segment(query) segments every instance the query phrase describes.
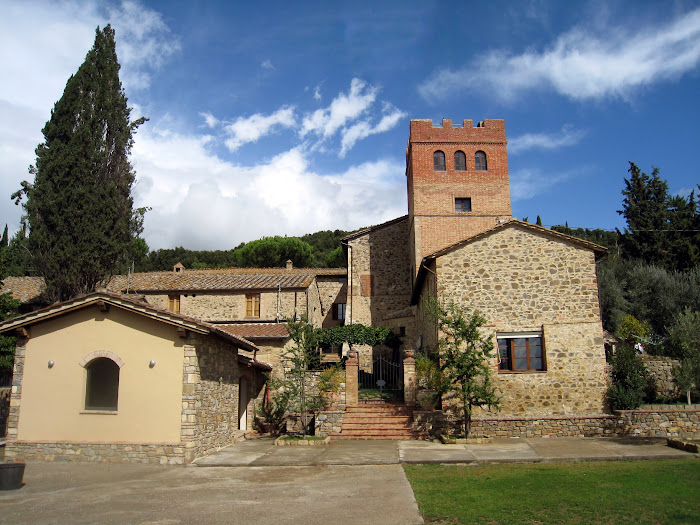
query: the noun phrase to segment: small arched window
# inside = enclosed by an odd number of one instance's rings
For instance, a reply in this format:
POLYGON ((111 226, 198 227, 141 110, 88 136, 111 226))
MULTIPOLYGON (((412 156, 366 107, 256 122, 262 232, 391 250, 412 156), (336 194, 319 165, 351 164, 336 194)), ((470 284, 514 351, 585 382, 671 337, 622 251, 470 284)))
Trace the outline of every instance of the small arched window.
POLYGON ((455 171, 466 171, 466 154, 462 151, 457 151, 454 155, 455 171))
POLYGON ((478 171, 487 171, 487 161, 485 152, 481 151, 477 151, 475 155, 475 169, 478 171))
POLYGON ((104 357, 99 357, 89 362, 85 367, 87 372, 85 406, 85 410, 102 410, 117 411, 118 403, 119 380, 120 368, 118 364, 110 358, 104 357))
POLYGON ((438 150, 434 152, 434 171, 446 171, 445 156, 444 152, 438 150))

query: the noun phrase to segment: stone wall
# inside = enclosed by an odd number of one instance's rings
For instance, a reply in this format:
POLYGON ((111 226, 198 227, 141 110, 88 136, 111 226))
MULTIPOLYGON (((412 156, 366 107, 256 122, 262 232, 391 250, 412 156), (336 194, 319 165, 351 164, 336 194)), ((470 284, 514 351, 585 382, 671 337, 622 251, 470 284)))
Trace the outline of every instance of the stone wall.
POLYGON ((0 388, 0 438, 5 437, 10 408, 10 398, 11 388, 0 388))
POLYGON ((106 443, 69 443, 55 442, 45 443, 14 441, 11 447, 12 453, 11 457, 24 460, 82 462, 123 463, 135 463, 169 465, 183 465, 186 461, 186 449, 183 443, 140 444, 106 443))
MULTIPOLYGON (((403 329, 405 333, 402 348, 413 348, 417 336, 413 311, 410 306, 411 287, 410 248, 407 242, 408 236, 408 221, 406 217, 376 227, 360 236, 349 240, 349 280, 347 304, 347 322, 364 324, 368 326, 385 326, 393 329, 398 333, 403 329)), ((371 347, 356 347, 363 370, 372 357, 371 347)))
POLYGON ((193 333, 189 333, 184 350, 183 395, 182 425, 181 436, 186 445, 187 462, 234 442, 239 432, 238 416, 239 402, 239 366, 235 347, 218 338, 193 333))
MULTIPOLYGON (((199 292, 180 295, 180 314, 209 322, 243 321, 249 319, 275 321, 278 310, 278 290, 258 291, 253 290, 249 293, 260 293, 260 318, 246 318, 246 291, 218 292, 199 292)), ((304 289, 295 290, 283 289, 279 296, 279 311, 282 318, 292 317, 296 313, 303 315, 307 315, 307 295, 304 289)), ((150 304, 163 309, 168 309, 168 294, 145 293, 145 297, 150 304)))
POLYGON ((310 302, 311 308, 310 316, 313 326, 327 328, 341 324, 342 320, 333 320, 333 304, 347 302, 347 278, 338 276, 318 276, 310 286, 310 302), (313 295, 313 301, 311 289, 314 290, 313 295))
MULTIPOLYGON (((700 437, 700 405, 689 405, 684 407, 661 406, 645 410, 617 411, 613 415, 605 414, 591 416, 511 417, 477 417, 472 420, 472 433, 474 437, 581 437, 604 436, 673 437, 700 437)), ((463 435, 461 419, 443 411, 416 411, 414 413, 414 429, 431 438, 450 434, 463 435)))
MULTIPOLYGON (((606 387, 605 358, 599 309, 597 279, 593 252, 556 237, 533 231, 513 223, 436 258, 435 267, 438 298, 445 301, 454 301, 468 311, 479 311, 487 320, 483 334, 493 336, 494 350, 493 367, 495 383, 502 396, 501 416, 599 415, 604 413, 604 395, 606 387), (520 372, 498 371, 497 340, 498 333, 516 333, 520 332, 536 333, 542 335, 546 367, 544 371, 520 372)), ((430 343, 433 328, 425 323, 425 345, 430 343)))
POLYGON ((621 428, 621 433, 643 437, 700 437, 700 405, 688 405, 677 408, 671 405, 658 409, 644 409, 629 411, 615 411, 620 418, 619 424, 621 428))
POLYGON ((674 380, 672 371, 673 367, 678 365, 680 361, 664 356, 655 356, 647 354, 642 354, 641 357, 653 383, 657 395, 672 399, 677 398, 680 394, 674 380))
MULTIPOLYGON (((619 427, 619 418, 612 415, 600 415, 596 416, 572 417, 560 417, 484 418, 473 418, 471 428, 473 437, 575 437, 608 436, 618 435, 622 433, 619 427)), ((414 411, 414 429, 430 437, 450 434, 463 435, 462 423, 460 419, 440 411, 414 411)))

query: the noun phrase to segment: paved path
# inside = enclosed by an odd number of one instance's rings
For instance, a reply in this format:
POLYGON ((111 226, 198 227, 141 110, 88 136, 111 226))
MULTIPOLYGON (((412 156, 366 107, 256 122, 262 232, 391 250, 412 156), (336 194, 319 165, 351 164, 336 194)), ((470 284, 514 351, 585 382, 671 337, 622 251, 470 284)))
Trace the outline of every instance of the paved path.
POLYGON ((373 524, 406 525, 423 523, 411 488, 400 465, 384 465, 301 467, 184 468, 141 465, 115 465, 30 462, 26 468, 23 487, 18 490, 0 492, 0 524, 153 524, 163 525, 186 524, 247 524, 364 525, 373 524))
POLYGON ((655 438, 555 438, 495 439, 490 443, 467 445, 446 445, 424 441, 365 441, 339 440, 324 446, 275 446, 271 438, 260 438, 245 441, 226 448, 210 456, 198 460, 194 463, 199 466, 261 466, 368 465, 406 463, 485 463, 649 459, 691 457, 690 453, 667 447, 665 439, 655 438))

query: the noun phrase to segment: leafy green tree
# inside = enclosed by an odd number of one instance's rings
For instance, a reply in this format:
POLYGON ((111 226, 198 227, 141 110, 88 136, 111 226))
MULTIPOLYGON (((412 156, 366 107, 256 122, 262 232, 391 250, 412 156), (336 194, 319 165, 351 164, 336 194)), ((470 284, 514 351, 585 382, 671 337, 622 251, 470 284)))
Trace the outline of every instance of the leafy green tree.
POLYGON ((35 177, 33 184, 22 182, 22 189, 13 195, 18 203, 24 195, 28 198, 24 206, 29 223, 29 250, 34 268, 45 278, 47 299, 54 301, 66 300, 76 295, 93 291, 98 283, 113 273, 125 262, 132 240, 142 230, 143 210, 134 210, 131 190, 135 175, 128 159, 133 143, 133 134, 146 119, 130 120, 130 109, 119 78, 119 65, 115 49, 114 30, 108 25, 102 31, 97 27, 95 42, 78 71, 68 79, 63 95, 53 108, 50 119, 43 129, 44 140, 36 149, 36 164, 29 169, 35 177))
POLYGON ((676 319, 674 323, 669 329, 669 341, 675 355, 679 357, 681 363, 673 369, 674 379, 679 389, 686 392, 688 405, 691 403, 691 391, 700 391, 700 312, 686 308, 676 319))
POLYGON ((234 253, 235 266, 244 267, 284 267, 287 260, 292 260, 295 267, 308 267, 313 259, 313 250, 310 245, 295 237, 285 237, 276 236, 268 237, 248 243, 234 253))
POLYGON ((2 237, 0 240, 0 249, 5 248, 9 245, 8 230, 8 226, 6 223, 3 233, 2 237))
POLYGON ((606 397, 613 410, 635 410, 642 404, 644 397, 644 390, 647 384, 647 371, 642 361, 637 355, 633 344, 626 342, 619 345, 612 357, 612 384, 606 392, 606 397))
POLYGON ((493 357, 493 347, 492 338, 483 336, 480 330, 487 320, 477 312, 467 313, 459 306, 452 302, 443 306, 435 300, 428 303, 428 311, 439 331, 438 352, 443 380, 438 389, 439 394, 453 394, 459 399, 463 413, 463 428, 465 437, 470 437, 472 416, 474 407, 486 406, 500 410, 500 398, 493 383, 492 370, 489 362, 493 357))

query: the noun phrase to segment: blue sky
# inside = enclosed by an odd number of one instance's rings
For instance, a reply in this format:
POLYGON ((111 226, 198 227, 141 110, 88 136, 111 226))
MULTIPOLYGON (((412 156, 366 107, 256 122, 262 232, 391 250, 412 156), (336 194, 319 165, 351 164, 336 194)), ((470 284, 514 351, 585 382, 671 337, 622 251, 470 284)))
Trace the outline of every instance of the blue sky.
POLYGON ((700 183, 697 155, 700 141, 700 1, 479 2, 346 2, 34 1, 0 1, 0 193, 7 196, 0 208, 0 221, 16 230, 22 212, 8 197, 26 177, 51 108, 93 44, 95 27, 110 23, 115 28, 123 82, 135 118, 142 115, 151 118, 137 133, 131 159, 138 175, 134 191, 137 206, 150 206, 144 235, 151 249, 181 245, 193 249, 227 249, 265 235, 298 235, 324 229, 356 229, 406 214, 405 153, 410 119, 506 119, 513 215, 534 221, 538 214, 545 225, 569 223, 572 227, 623 228, 620 194, 630 159, 647 172, 658 165, 672 193, 687 194, 700 183))

